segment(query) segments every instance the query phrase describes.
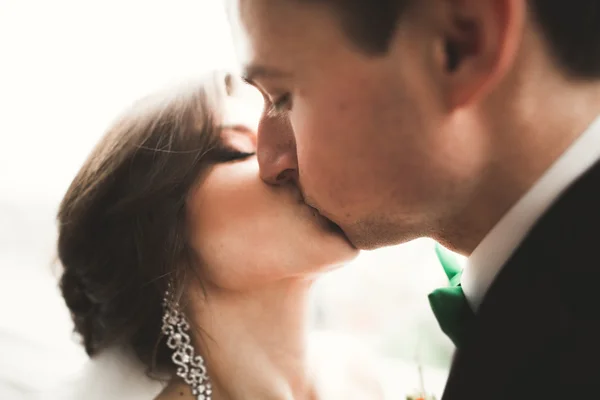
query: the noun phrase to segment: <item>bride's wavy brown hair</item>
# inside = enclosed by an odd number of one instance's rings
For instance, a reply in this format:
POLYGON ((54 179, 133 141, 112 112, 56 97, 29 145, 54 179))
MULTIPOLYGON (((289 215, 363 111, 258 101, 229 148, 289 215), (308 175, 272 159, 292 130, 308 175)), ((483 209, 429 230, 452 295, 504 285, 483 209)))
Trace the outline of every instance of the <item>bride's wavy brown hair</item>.
POLYGON ((171 371, 170 353, 161 336, 162 298, 170 282, 181 292, 184 282, 191 277, 198 277, 197 258, 188 245, 186 227, 186 198, 215 159, 220 142, 219 127, 223 99, 229 89, 226 82, 232 82, 228 74, 215 73, 198 83, 142 99, 116 121, 97 145, 72 182, 60 205, 58 215, 58 256, 63 268, 60 289, 74 321, 75 329, 81 336, 86 352, 91 356, 110 346, 121 345, 130 347, 151 372, 171 371))

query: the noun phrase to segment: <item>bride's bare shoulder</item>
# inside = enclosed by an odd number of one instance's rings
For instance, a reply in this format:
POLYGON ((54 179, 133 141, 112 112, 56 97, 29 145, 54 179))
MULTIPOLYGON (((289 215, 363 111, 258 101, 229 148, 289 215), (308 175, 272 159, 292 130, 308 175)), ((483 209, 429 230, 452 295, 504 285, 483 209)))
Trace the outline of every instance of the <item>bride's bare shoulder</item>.
POLYGON ((374 354, 361 342, 349 336, 335 333, 321 332, 313 332, 309 338, 309 352, 319 389, 320 394, 323 399, 337 399, 341 398, 349 400, 362 399, 376 400, 385 398, 383 387, 380 380, 376 358, 374 354))
POLYGON ((41 400, 101 400, 112 399, 145 400, 154 399, 163 389, 163 383, 148 377, 145 372, 145 368, 128 352, 120 349, 108 349, 84 364, 79 373, 60 383, 54 388, 41 396, 41 400))

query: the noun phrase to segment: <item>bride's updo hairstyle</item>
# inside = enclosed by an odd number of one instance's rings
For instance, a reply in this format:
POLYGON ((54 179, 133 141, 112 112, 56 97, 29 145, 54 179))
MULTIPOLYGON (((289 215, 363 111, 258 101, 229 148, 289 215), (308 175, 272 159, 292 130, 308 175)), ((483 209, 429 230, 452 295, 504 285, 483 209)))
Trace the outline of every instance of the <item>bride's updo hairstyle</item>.
POLYGON ((220 145, 220 114, 231 77, 216 72, 199 83, 145 98, 135 104, 110 127, 75 177, 63 199, 58 212, 58 256, 63 268, 60 285, 63 296, 72 316, 76 331, 81 337, 86 351, 91 357, 109 346, 128 346, 150 370, 171 372, 170 350, 161 334, 162 300, 169 283, 174 284, 174 292, 181 295, 184 282, 200 278, 198 256, 189 247, 186 227, 186 199, 212 165, 223 157, 220 145))

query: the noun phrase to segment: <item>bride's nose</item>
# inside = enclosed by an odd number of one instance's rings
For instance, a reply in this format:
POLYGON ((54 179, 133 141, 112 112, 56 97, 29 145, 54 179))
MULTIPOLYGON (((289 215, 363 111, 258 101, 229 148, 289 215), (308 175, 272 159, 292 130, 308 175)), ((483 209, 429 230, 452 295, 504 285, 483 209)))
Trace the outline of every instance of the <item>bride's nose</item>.
POLYGON ((280 117, 270 117, 264 114, 258 126, 257 141, 257 154, 261 178, 268 184, 277 185, 288 183, 291 181, 296 181, 298 177, 298 169, 296 147, 293 131, 288 119, 280 117))

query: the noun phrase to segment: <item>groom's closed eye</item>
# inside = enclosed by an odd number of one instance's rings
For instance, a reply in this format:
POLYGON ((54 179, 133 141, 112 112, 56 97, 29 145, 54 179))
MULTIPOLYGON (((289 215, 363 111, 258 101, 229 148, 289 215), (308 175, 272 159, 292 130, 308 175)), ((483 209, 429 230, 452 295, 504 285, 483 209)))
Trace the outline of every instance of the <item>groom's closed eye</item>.
POLYGON ((266 111, 269 116, 277 116, 291 110, 292 104, 292 100, 291 93, 286 93, 271 101, 269 101, 267 106, 266 111))
POLYGON ((291 93, 280 90, 273 90, 273 83, 282 79, 289 79, 291 74, 273 67, 269 67, 260 65, 250 65, 245 68, 242 78, 243 81, 259 90, 263 96, 266 104, 267 115, 272 116, 277 116, 291 109, 291 93), (275 93, 283 93, 277 95, 275 93))

